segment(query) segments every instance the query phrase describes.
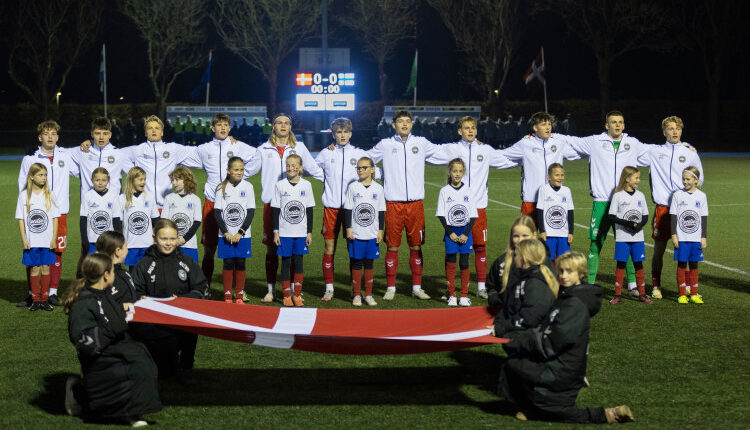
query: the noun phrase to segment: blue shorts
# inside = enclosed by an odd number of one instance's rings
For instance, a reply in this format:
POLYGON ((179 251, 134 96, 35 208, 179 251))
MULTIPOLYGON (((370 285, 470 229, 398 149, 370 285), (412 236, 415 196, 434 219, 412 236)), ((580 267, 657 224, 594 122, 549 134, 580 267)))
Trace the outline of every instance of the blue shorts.
POLYGON ((679 248, 674 249, 674 261, 683 262, 696 262, 703 261, 703 254, 700 242, 679 242, 679 248))
POLYGON ((54 250, 47 248, 36 247, 23 251, 22 260, 23 265, 31 267, 50 265, 56 264, 56 256, 54 250))
POLYGON ((251 238, 241 238, 237 244, 230 244, 221 236, 218 241, 218 258, 224 259, 229 258, 249 258, 252 256, 251 247, 251 238))
MULTIPOLYGON (((471 254, 473 251, 473 235, 470 230, 467 235, 468 239, 466 243, 462 244, 457 243, 452 241, 448 235, 444 235, 445 249, 446 255, 452 255, 457 253, 464 254, 471 254)), ((459 236, 465 233, 466 226, 460 227, 451 226, 452 232, 459 236)))
POLYGON ((377 244, 375 238, 368 240, 363 240, 355 239, 348 242, 349 256, 353 259, 378 259, 380 255, 379 252, 379 244, 377 244))
POLYGON ((547 237, 546 241, 545 241, 550 251, 550 259, 553 260, 558 256, 563 254, 571 250, 567 237, 547 237))
POLYGON ((645 245, 643 241, 639 242, 616 242, 615 249, 614 260, 620 262, 627 262, 629 257, 631 257, 633 262, 641 262, 645 260, 645 245))
POLYGON ((89 243, 88 254, 92 254, 97 252, 95 245, 95 243, 89 243))
POLYGON ((134 266, 138 263, 145 253, 147 248, 129 248, 128 253, 123 263, 126 266, 134 266))
POLYGON ((308 248, 306 244, 306 237, 280 237, 281 245, 277 247, 277 255, 283 257, 290 257, 293 255, 305 255, 309 253, 308 248))
POLYGON ((196 263, 199 263, 198 250, 195 248, 187 248, 181 247, 181 250, 184 255, 188 256, 193 259, 196 263))

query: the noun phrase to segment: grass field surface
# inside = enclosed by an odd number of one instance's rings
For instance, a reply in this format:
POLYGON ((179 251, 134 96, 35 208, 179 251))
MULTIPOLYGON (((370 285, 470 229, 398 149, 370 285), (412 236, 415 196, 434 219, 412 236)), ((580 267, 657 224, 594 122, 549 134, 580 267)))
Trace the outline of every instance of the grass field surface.
MULTIPOLYGON (((495 394, 498 371, 506 355, 498 344, 459 352, 398 356, 342 356, 265 348, 201 337, 198 344, 195 367, 196 387, 187 390, 171 381, 159 382, 164 410, 147 418, 163 428, 568 428, 572 426, 536 422, 518 422, 512 417, 516 410, 495 394)), ((744 235, 750 225, 748 158, 708 158, 704 160, 709 211, 708 246, 700 274, 701 289, 706 305, 677 305, 673 255, 666 254, 663 278, 665 298, 651 307, 629 299, 617 307, 606 304, 592 322, 588 375, 593 386, 580 392, 579 406, 631 405, 637 421, 626 428, 750 428, 750 356, 748 328, 750 318, 750 243, 744 235)), ((23 299, 27 289, 21 259, 21 244, 15 214, 19 161, 0 161, 0 206, 4 228, 0 229, 0 428, 103 428, 101 423, 86 423, 64 414, 63 403, 65 378, 81 370, 67 335, 67 318, 59 308, 52 313, 15 308, 15 303, 23 299)), ((419 301, 409 296, 408 250, 402 246, 396 301, 379 300, 386 288, 382 258, 375 266, 375 291, 379 309, 444 307, 439 298, 444 288, 442 229, 434 215, 439 187, 446 183, 444 167, 427 167, 425 210, 427 221, 423 286, 434 300, 419 301)), ((318 300, 324 289, 320 260, 322 253, 320 183, 311 180, 316 194, 315 229, 310 255, 305 257, 305 297, 307 306, 350 308, 348 264, 344 241, 340 241, 336 261, 335 299, 327 303, 318 300)), ((516 169, 490 173, 489 235, 488 258, 493 261, 507 245, 510 223, 519 213, 520 171, 516 169)), ((577 224, 587 225, 591 207, 586 160, 566 163, 566 185, 572 189, 577 224)), ((260 242, 262 219, 258 211, 252 226, 254 258, 249 259, 247 289, 255 305, 265 292, 264 249, 260 242)), ((72 280, 80 242, 77 219, 78 181, 73 180, 67 252, 64 257, 63 288, 72 280)), ((614 274, 614 239, 610 237, 603 248, 598 281, 612 295, 614 274)), ((584 252, 588 250, 587 229, 577 226, 573 248, 584 252)), ((212 280, 213 298, 223 297, 219 270, 212 280)), ((472 281, 470 296, 475 306, 487 304, 474 296, 476 283, 472 281)), ((650 200, 648 181, 645 168, 641 188, 650 200)), ((260 206, 259 176, 251 179, 260 206)), ((646 278, 650 280, 650 248, 647 244, 646 278)), ((202 184, 206 175, 195 172, 202 184)))

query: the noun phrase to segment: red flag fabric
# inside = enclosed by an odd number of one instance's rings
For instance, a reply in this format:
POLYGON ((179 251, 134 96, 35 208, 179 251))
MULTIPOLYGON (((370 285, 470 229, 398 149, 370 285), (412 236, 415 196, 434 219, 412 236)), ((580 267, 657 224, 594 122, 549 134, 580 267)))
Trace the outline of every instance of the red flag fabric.
POLYGON ((494 315, 488 307, 475 307, 447 309, 380 310, 350 309, 322 309, 302 307, 288 308, 237 304, 185 298, 153 299, 148 298, 135 303, 134 322, 155 323, 198 334, 227 340, 271 347, 341 354, 409 354, 457 350, 489 344, 505 343, 509 340, 491 336, 489 327, 493 325, 494 315))
POLYGON ((545 67, 542 50, 541 49, 536 58, 532 62, 528 70, 523 77, 524 83, 528 85, 534 81, 535 79, 539 80, 540 84, 545 84, 545 67))

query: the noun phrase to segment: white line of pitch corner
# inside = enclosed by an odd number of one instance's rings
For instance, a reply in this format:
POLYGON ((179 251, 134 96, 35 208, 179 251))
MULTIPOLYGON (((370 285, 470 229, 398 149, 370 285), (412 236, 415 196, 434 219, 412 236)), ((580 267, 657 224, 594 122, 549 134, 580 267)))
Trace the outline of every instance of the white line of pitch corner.
MULTIPOLYGON (((750 272, 744 271, 740 269, 724 265, 706 260, 705 259, 702 263, 718 268, 738 274, 743 276, 750 277, 750 272)), ((489 198, 488 201, 500 205, 520 210, 520 206, 515 205, 500 201, 489 198)), ((585 225, 575 223, 575 226, 580 228, 587 229, 590 227, 585 225)), ((431 182, 426 182, 426 184, 439 188, 442 188, 442 186, 431 182)), ((652 248, 655 246, 651 243, 646 242, 645 245, 652 248)), ((674 254, 673 250, 666 249, 667 253, 674 254)), ((608 233, 608 237, 614 237, 613 233, 608 233)))

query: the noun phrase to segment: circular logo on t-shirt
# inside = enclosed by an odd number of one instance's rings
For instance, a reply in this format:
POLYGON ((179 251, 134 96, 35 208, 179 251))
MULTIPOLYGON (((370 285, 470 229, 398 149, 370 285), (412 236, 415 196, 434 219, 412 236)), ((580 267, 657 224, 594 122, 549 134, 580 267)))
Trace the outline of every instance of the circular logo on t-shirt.
POLYGON ((299 224, 305 216, 305 206, 300 202, 296 200, 292 200, 285 205, 282 212, 282 217, 290 224, 299 224))
POLYGON ((567 214, 565 210, 562 206, 556 205, 547 210, 545 214, 545 219, 547 223, 551 228, 556 229, 561 229, 565 226, 567 219, 567 214))
POLYGON ((458 227, 467 225, 469 220, 469 212, 466 206, 458 204, 451 207, 448 214, 447 219, 449 225, 458 227))
POLYGON ((226 225, 229 227, 237 227, 241 226, 244 220, 245 216, 245 211, 243 207, 238 203, 229 203, 222 212, 222 216, 226 225))
POLYGON ((37 209, 32 209, 27 216, 27 221, 28 227, 30 232, 35 233, 40 233, 44 232, 47 228, 49 221, 47 214, 43 210, 37 209))
POLYGON ((353 219, 359 226, 364 227, 368 227, 373 224, 376 216, 376 212, 374 207, 368 203, 360 203, 354 208, 353 213, 353 219))
POLYGON ((150 225, 150 220, 146 213, 138 211, 131 214, 128 219, 128 231, 135 235, 141 235, 146 234, 149 229, 150 225))
POLYGON ((700 217, 698 213, 692 210, 686 210, 679 215, 678 224, 681 230, 687 234, 691 234, 696 232, 700 224, 700 217))
POLYGON ((179 236, 184 236, 189 229, 191 223, 190 219, 187 214, 181 213, 176 213, 172 215, 171 219, 177 227, 179 236))
POLYGON ((89 225, 95 234, 100 234, 106 231, 110 228, 111 222, 111 217, 109 213, 105 211, 100 210, 93 213, 89 218, 89 225))
POLYGON ((641 221, 642 215, 640 211, 633 209, 627 211, 624 215, 624 219, 635 223, 639 223, 641 221))

